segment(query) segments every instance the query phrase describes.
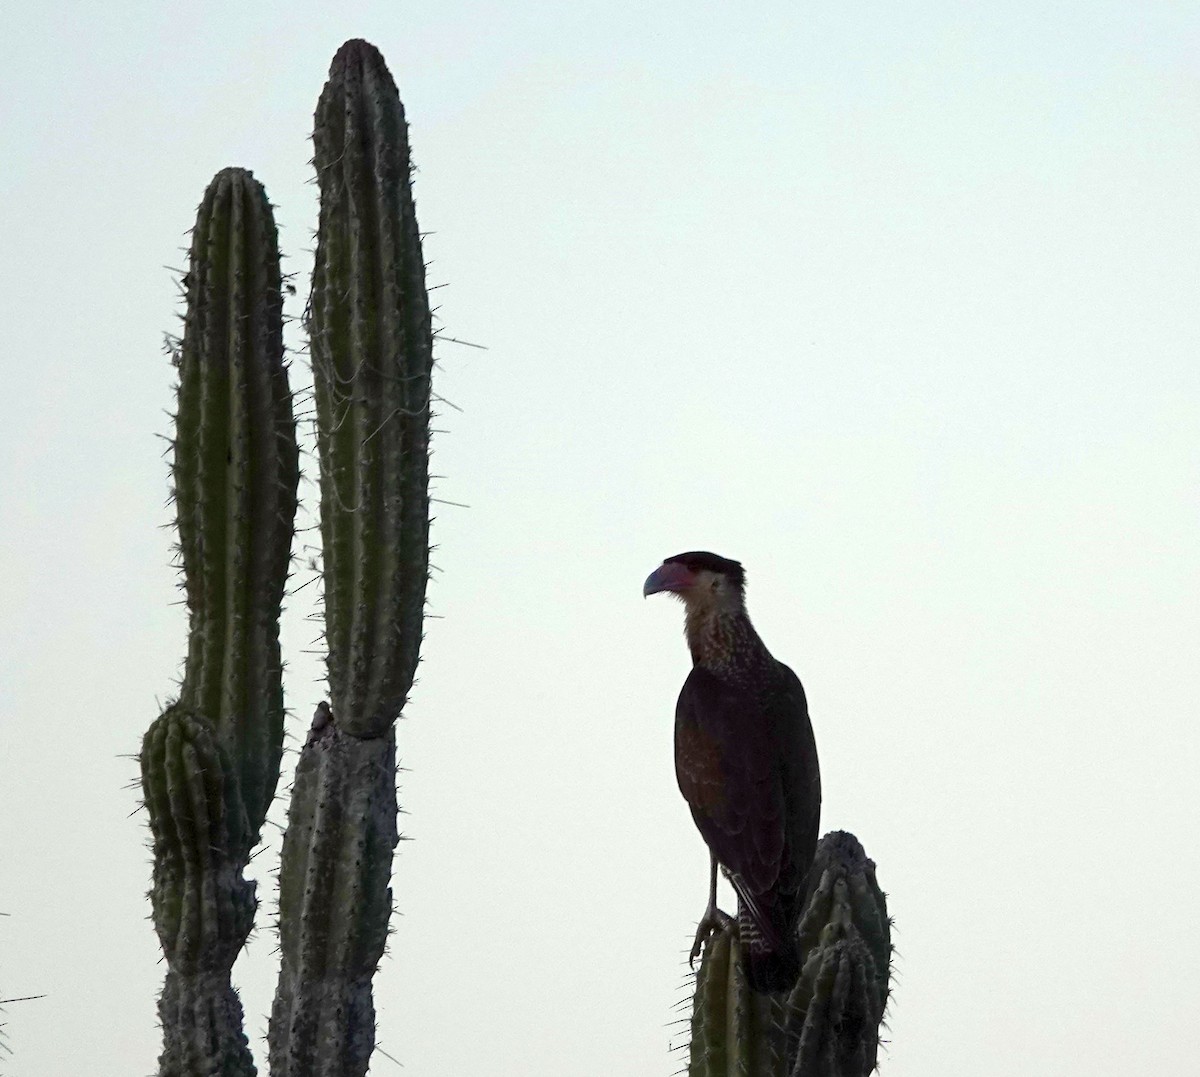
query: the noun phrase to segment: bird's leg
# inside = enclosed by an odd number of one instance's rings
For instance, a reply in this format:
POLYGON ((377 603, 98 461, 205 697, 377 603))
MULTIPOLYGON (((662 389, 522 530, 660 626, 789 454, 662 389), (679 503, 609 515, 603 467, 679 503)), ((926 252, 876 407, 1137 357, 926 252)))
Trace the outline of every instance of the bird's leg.
POLYGON ((689 958, 689 964, 692 968, 696 959, 700 954, 709 936, 715 932, 723 930, 733 924, 733 919, 717 907, 716 896, 718 864, 716 858, 710 854, 710 882, 708 904, 698 926, 689 958))

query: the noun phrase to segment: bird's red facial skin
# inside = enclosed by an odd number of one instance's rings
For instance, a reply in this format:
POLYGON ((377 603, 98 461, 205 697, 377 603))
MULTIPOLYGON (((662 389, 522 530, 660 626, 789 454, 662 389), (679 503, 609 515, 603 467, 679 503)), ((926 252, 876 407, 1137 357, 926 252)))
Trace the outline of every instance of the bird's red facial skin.
POLYGON ((683 593, 695 585, 698 575, 680 562, 669 562, 663 564, 650 575, 645 582, 643 592, 644 596, 664 591, 683 593))

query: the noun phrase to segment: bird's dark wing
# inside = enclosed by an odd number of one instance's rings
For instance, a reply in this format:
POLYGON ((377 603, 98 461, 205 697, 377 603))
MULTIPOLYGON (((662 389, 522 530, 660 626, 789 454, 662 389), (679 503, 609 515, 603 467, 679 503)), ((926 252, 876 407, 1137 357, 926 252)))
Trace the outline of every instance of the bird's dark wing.
POLYGON ((796 674, 780 662, 781 686, 772 704, 785 799, 785 855, 780 874, 780 888, 794 895, 795 902, 803 901, 806 877, 813 861, 820 830, 821 786, 818 757, 804 690, 796 674))
POLYGON ((687 678, 677 703, 675 740, 677 781, 701 834, 719 863, 726 869, 765 940, 778 947, 782 925, 776 909, 776 888, 785 858, 787 805, 773 722, 758 700, 701 668, 694 668, 687 678))

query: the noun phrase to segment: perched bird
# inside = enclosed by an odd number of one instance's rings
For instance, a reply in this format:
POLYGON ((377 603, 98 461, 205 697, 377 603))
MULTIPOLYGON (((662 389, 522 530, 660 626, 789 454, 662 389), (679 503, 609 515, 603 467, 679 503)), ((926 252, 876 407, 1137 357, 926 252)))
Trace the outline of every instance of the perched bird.
POLYGON ((741 564, 709 552, 687 552, 668 559, 645 580, 644 595, 667 591, 683 600, 686 614, 686 637, 694 664, 678 697, 675 728, 676 781, 711 854, 709 900, 696 932, 691 958, 693 964, 711 933, 733 922, 715 903, 718 863, 731 882, 738 899, 737 925, 748 983, 759 992, 790 989, 800 974, 800 959, 795 931, 818 838, 821 793, 818 761, 804 690, 794 672, 772 656, 752 625, 745 607, 745 575, 741 564))

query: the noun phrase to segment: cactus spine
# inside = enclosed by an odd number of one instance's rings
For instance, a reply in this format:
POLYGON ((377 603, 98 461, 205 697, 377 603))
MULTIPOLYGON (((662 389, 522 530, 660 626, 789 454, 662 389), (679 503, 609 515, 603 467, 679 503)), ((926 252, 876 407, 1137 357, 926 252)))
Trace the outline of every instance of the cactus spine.
POLYGON ((164 1039, 159 1073, 176 1077, 202 1073, 236 1077, 255 1073, 229 972, 252 927, 256 905, 253 886, 242 877, 275 790, 282 747, 283 711, 278 623, 290 554, 298 475, 295 429, 283 352, 280 259, 272 211, 262 186, 244 169, 225 169, 211 181, 199 209, 190 251, 184 336, 175 355, 180 377, 173 470, 182 566, 189 613, 188 654, 179 699, 152 724, 143 741, 140 770, 154 843, 152 914, 169 969, 159 1007, 164 1039))
POLYGON ((864 1077, 875 1068, 880 1027, 888 997, 891 955, 890 928, 885 897, 877 883, 873 864, 853 834, 839 831, 824 835, 816 851, 805 910, 797 929, 803 958, 802 976, 788 995, 756 995, 748 990, 736 953, 736 927, 717 933, 706 945, 694 996, 688 1077, 864 1077))
POLYGON ((406 123, 396 87, 378 50, 363 41, 349 41, 337 52, 316 111, 314 141, 321 210, 309 318, 320 465, 325 617, 331 706, 322 703, 298 766, 280 867, 281 972, 269 1031, 270 1068, 279 1077, 307 1074, 354 1077, 365 1073, 375 1043, 371 980, 384 948, 393 894, 388 886, 396 835, 395 724, 413 681, 419 654, 428 563, 428 438, 432 335, 420 240, 411 193, 406 123))

